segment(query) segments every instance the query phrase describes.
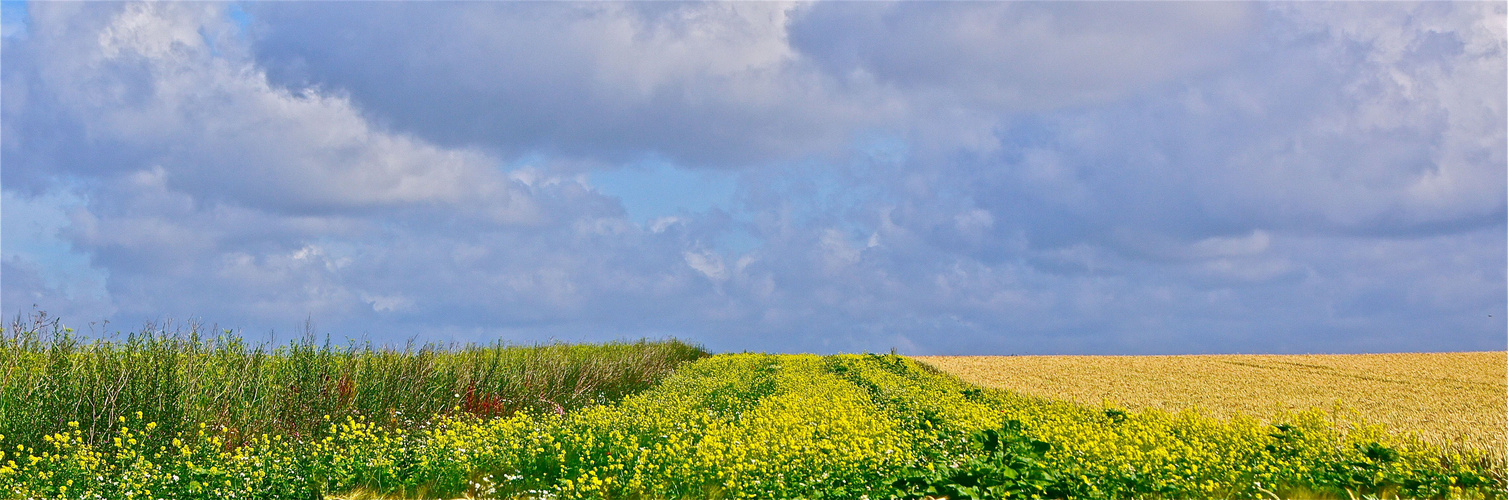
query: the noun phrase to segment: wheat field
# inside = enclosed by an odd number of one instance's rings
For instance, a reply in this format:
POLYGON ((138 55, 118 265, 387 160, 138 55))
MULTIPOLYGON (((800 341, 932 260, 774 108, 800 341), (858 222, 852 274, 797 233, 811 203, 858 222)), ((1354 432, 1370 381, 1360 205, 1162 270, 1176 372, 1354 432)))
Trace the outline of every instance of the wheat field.
POLYGON ((1196 407, 1213 416, 1225 418, 1242 413, 1264 418, 1284 412, 1313 408, 1349 413, 1400 431, 1418 431, 1422 438, 1441 445, 1486 450, 1499 457, 1508 456, 1508 352, 1489 352, 1314 355, 1064 356, 928 356, 915 359, 977 385, 1093 405, 1106 403, 1131 409, 1156 409, 1172 411, 1196 407))

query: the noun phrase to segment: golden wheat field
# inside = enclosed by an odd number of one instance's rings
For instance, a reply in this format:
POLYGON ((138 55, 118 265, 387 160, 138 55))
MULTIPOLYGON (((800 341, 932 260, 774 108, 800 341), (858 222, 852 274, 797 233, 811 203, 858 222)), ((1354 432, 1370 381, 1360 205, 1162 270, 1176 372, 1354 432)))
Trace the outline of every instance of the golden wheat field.
POLYGON ((1508 352, 1493 352, 1318 355, 1061 356, 929 356, 916 359, 977 385, 1094 405, 1106 403, 1132 409, 1158 409, 1170 411, 1196 407, 1213 416, 1229 417, 1241 412, 1261 418, 1284 412, 1315 407, 1327 410, 1353 411, 1364 420, 1383 423, 1396 430, 1417 430, 1425 439, 1439 444, 1489 450, 1499 456, 1508 455, 1508 352))

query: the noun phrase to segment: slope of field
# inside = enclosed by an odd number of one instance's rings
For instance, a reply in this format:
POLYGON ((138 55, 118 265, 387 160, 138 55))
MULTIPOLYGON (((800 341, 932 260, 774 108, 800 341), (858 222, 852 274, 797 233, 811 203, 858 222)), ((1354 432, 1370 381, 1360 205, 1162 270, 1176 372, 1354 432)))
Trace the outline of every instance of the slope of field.
POLYGON ((1508 352, 1333 355, 1062 356, 940 356, 915 358, 944 371, 981 386, 1094 405, 1106 402, 1134 410, 1151 409, 1175 411, 1196 406, 1212 416, 1227 418, 1242 413, 1262 418, 1308 408, 1356 410, 1365 419, 1386 424, 1393 429, 1415 429, 1429 442, 1491 451, 1501 456, 1508 452, 1508 352))

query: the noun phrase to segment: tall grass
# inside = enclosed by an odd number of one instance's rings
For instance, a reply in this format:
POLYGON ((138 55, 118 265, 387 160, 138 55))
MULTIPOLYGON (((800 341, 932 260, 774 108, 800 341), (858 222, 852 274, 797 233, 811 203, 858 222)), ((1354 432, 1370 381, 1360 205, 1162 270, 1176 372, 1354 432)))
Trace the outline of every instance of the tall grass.
POLYGON ((207 335, 195 324, 184 330, 149 326, 119 339, 84 338, 43 313, 14 321, 0 333, 0 429, 5 445, 41 446, 43 436, 76 422, 90 443, 113 436, 124 418, 140 412, 144 421, 156 422, 165 437, 205 425, 225 432, 228 447, 261 433, 310 438, 331 420, 356 415, 386 427, 415 427, 439 415, 463 412, 483 417, 504 416, 520 411, 559 412, 614 401, 657 384, 682 363, 709 355, 702 348, 673 340, 624 342, 590 345, 550 344, 529 346, 408 344, 401 349, 370 344, 337 346, 310 336, 278 346, 249 343, 228 330, 207 335))

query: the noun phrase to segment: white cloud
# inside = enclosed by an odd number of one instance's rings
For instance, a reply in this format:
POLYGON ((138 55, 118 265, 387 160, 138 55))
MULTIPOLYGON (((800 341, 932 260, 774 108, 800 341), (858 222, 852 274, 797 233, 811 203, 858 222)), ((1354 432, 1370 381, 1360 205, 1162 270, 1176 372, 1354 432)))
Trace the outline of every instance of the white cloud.
MULTIPOLYGON (((36 27, 46 29, 31 40, 41 81, 56 97, 52 111, 77 117, 91 140, 114 142, 127 149, 144 151, 156 162, 154 174, 175 188, 259 208, 304 212, 421 202, 468 203, 506 208, 496 216, 503 222, 526 222, 531 218, 526 201, 514 202, 521 194, 492 172, 496 162, 475 151, 443 149, 407 136, 383 131, 369 123, 346 97, 313 89, 295 92, 269 85, 264 73, 246 58, 244 43, 224 17, 221 5, 147 3, 95 9, 74 16, 75 6, 36 5, 36 27)), ((68 165, 75 169, 98 169, 93 165, 68 165)))
POLYGON ((692 268, 714 282, 719 282, 726 281, 729 275, 727 270, 720 255, 708 251, 696 252, 689 251, 684 253, 686 263, 692 268))
POLYGON ((835 153, 848 138, 847 124, 864 123, 894 110, 882 100, 829 93, 825 79, 807 68, 786 40, 786 27, 801 8, 797 3, 683 4, 387 4, 352 10, 346 6, 311 4, 256 4, 252 11, 269 26, 257 41, 258 55, 277 81, 298 85, 333 85, 346 89, 370 111, 405 129, 443 144, 483 145, 510 153, 546 152, 568 158, 613 162, 653 155, 700 167, 725 168, 818 153, 835 153), (395 39, 424 39, 423 49, 391 43, 395 39), (364 64, 371 60, 387 61, 381 65, 364 64))
POLYGON ((1504 304, 1504 8, 1498 4, 1051 4, 255 4, 247 32, 226 19, 222 4, 34 4, 26 36, 6 39, 3 105, 6 223, 4 308, 30 302, 90 318, 198 317, 257 331, 295 328, 311 317, 335 333, 390 339, 429 332, 486 340, 595 339, 675 334, 721 349, 883 350, 896 345, 919 352, 1068 352, 1483 348, 1497 346, 1504 323, 1478 321, 1504 304), (725 168, 739 180, 726 206, 635 223, 618 200, 593 188, 591 171, 649 158, 679 168, 725 168), (13 245, 13 211, 47 203, 49 245, 26 251, 13 245), (66 245, 102 280, 70 280, 45 258, 66 245), (57 192, 74 193, 71 204, 46 200, 57 192), (1449 326, 1449 338, 1421 336, 1449 326))
POLYGON ((374 295, 362 293, 361 296, 362 300, 370 303, 373 310, 380 313, 400 311, 412 308, 415 305, 412 299, 399 295, 374 295))

